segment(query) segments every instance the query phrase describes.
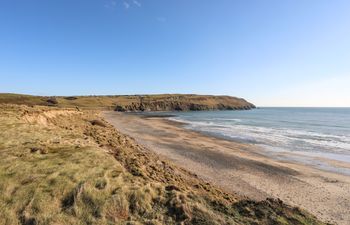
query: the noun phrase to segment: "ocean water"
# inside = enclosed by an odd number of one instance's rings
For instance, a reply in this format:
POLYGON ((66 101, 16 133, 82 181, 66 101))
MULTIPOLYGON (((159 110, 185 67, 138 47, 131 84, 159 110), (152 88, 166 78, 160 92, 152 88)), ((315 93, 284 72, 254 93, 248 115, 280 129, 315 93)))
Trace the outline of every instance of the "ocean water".
POLYGON ((174 113, 175 117, 170 118, 174 120, 187 123, 186 128, 192 129, 198 131, 211 135, 245 143, 251 143, 258 145, 271 152, 291 152, 296 153, 301 156, 307 156, 315 158, 320 157, 350 163, 350 108, 261 108, 257 109, 244 111, 217 111, 195 112, 180 112, 174 113))

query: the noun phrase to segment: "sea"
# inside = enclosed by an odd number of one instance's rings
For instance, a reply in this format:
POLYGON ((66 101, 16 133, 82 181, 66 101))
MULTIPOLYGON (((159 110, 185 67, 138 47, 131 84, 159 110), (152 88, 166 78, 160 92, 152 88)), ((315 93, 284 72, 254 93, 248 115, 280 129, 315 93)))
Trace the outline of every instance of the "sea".
POLYGON ((184 122, 186 128, 217 137, 240 142, 253 144, 261 147, 263 154, 290 160, 300 161, 332 171, 350 175, 350 167, 346 168, 336 167, 332 166, 325 162, 317 159, 322 158, 338 161, 350 165, 350 108, 281 108, 263 107, 258 109, 239 111, 211 111, 179 112, 173 113, 174 117, 169 118, 172 120, 184 122), (292 154, 280 154, 282 153, 294 153, 292 154))

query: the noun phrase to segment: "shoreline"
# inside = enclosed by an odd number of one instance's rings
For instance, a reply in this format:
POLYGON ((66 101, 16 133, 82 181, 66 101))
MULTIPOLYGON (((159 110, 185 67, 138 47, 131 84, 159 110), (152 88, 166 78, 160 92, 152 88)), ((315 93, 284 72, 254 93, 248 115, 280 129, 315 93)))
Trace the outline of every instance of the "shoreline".
POLYGON ((350 177, 325 171, 295 162, 290 162, 268 157, 256 146, 249 144, 239 143, 210 136, 184 128, 182 123, 166 119, 162 117, 144 117, 137 115, 113 112, 104 112, 103 115, 105 119, 123 133, 132 137, 138 142, 157 154, 170 160, 177 165, 196 174, 204 180, 222 188, 226 191, 258 200, 264 199, 268 197, 278 198, 291 205, 300 207, 312 213, 323 220, 345 225, 350 219, 350 177))
POLYGON ((300 164, 322 170, 326 172, 336 173, 347 176, 350 176, 350 160, 349 155, 343 155, 334 153, 326 152, 317 152, 295 151, 290 151, 282 149, 283 148, 276 149, 271 146, 260 144, 254 141, 244 141, 237 139, 214 133, 192 129, 185 126, 191 125, 185 121, 178 120, 176 115, 170 114, 168 115, 145 115, 145 118, 163 118, 167 121, 176 122, 185 129, 193 131, 205 136, 211 137, 236 143, 252 145, 259 149, 259 153, 267 157, 273 157, 279 161, 283 161, 300 164))
POLYGON ((209 137, 213 137, 220 140, 228 141, 236 143, 251 145, 255 148, 259 149, 259 153, 266 157, 273 157, 277 161, 287 162, 300 164, 324 171, 325 172, 336 173, 341 175, 350 176, 350 166, 348 158, 348 155, 344 155, 345 159, 338 158, 344 156, 339 154, 323 152, 318 153, 306 152, 303 151, 293 152, 287 150, 279 149, 280 150, 269 149, 268 147, 261 144, 257 144, 256 142, 243 141, 222 135, 217 134, 188 128, 184 126, 190 125, 190 123, 176 119, 178 116, 165 111, 160 113, 170 113, 168 114, 158 114, 158 111, 154 114, 150 113, 134 113, 126 112, 123 114, 129 115, 133 115, 138 116, 145 119, 163 119, 167 123, 179 126, 184 129, 198 133, 201 135, 209 137))

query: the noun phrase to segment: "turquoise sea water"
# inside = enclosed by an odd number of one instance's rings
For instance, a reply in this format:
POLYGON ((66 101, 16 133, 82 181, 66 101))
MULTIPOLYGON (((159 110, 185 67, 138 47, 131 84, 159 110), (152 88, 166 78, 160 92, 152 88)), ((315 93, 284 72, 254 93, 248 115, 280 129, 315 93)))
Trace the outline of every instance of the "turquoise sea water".
POLYGON ((321 157, 350 163, 350 108, 260 108, 258 109, 243 111, 219 111, 197 112, 180 112, 174 113, 175 117, 170 119, 187 123, 186 127, 198 131, 211 135, 242 142, 252 143, 260 146, 267 150, 275 152, 292 152, 301 155, 316 157, 321 157))

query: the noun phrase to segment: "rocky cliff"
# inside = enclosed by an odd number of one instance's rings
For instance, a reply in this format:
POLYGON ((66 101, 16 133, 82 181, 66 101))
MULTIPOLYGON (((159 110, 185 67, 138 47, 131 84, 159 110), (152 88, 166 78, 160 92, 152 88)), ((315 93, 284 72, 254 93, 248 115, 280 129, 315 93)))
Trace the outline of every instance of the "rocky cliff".
POLYGON ((115 110, 118 111, 190 111, 213 110, 246 110, 251 109, 256 107, 243 99, 227 96, 211 96, 189 95, 165 95, 163 96, 154 97, 150 96, 135 96, 131 101, 126 104, 120 104, 116 105, 115 110))

